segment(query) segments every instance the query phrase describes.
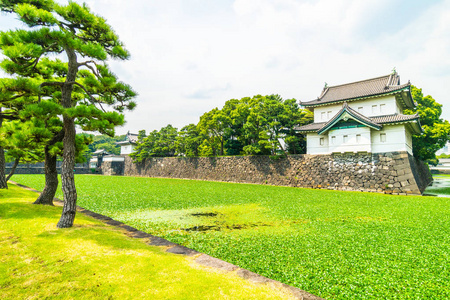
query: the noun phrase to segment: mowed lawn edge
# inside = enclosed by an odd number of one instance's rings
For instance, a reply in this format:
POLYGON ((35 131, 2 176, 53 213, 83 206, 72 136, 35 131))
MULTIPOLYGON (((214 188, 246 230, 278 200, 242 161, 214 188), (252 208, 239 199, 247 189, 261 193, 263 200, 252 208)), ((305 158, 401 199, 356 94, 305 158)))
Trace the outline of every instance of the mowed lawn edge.
MULTIPOLYGON (((79 194, 79 205, 128 224, 139 229, 229 262, 267 277, 296 287, 327 299, 378 299, 383 298, 402 299, 419 298, 448 299, 450 295, 450 257, 450 210, 449 199, 433 197, 407 196, 393 196, 374 193, 347 192, 245 184, 157 178, 80 175, 76 177, 79 194)), ((43 176, 20 175, 16 177, 18 182, 39 189, 43 188, 43 176)))
POLYGON ((77 214, 75 227, 67 229, 57 229, 56 225, 61 212, 61 207, 40 206, 32 204, 37 194, 10 184, 9 190, 0 190, 0 297, 4 299, 41 299, 45 298, 60 299, 284 299, 292 297, 287 291, 275 289, 272 285, 253 284, 231 273, 223 274, 207 270, 192 262, 192 258, 166 253, 157 247, 147 245, 142 241, 125 236, 123 231, 81 214, 77 214))

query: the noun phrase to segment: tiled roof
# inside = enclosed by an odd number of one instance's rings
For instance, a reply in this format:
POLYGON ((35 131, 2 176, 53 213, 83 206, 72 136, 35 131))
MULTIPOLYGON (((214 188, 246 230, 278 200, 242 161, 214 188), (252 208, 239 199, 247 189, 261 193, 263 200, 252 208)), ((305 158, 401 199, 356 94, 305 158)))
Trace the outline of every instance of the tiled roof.
POLYGON ((369 118, 361 114, 349 107, 347 103, 345 101, 344 104, 341 110, 332 118, 322 126, 323 127, 318 130, 319 135, 333 127, 334 125, 346 115, 349 115, 359 122, 363 124, 368 127, 379 130, 382 126, 381 125, 374 122, 369 118))
POLYGON ((294 130, 298 131, 307 132, 315 132, 321 128, 322 128, 325 123, 326 122, 323 122, 319 123, 312 123, 298 127, 294 127, 294 130))
POLYGON ((393 114, 391 115, 379 116, 370 118, 376 123, 380 124, 384 124, 395 123, 410 121, 412 120, 416 120, 420 119, 418 114, 411 115, 397 114, 393 114))
POLYGON ((138 140, 138 134, 136 134, 128 133, 127 136, 128 140, 132 143, 136 143, 138 140))
POLYGON ((102 154, 108 155, 110 153, 108 152, 104 149, 99 149, 95 151, 91 154, 95 156, 102 154))
POLYGON ((121 145, 132 144, 136 144, 138 140, 138 134, 129 133, 129 131, 126 136, 124 141, 116 142, 116 144, 121 145))
MULTIPOLYGON (((361 81, 339 85, 327 87, 324 88, 320 96, 314 100, 306 102, 300 102, 300 104, 306 107, 310 106, 314 106, 349 100, 353 100, 371 96, 387 94, 402 90, 409 87, 411 83, 400 85, 400 78, 398 73, 388 75, 379 77, 361 81)), ((410 98, 411 105, 415 105, 410 98)))
MULTIPOLYGON (((372 117, 365 117, 372 122, 380 125, 396 123, 411 122, 409 121, 419 120, 419 114, 412 115, 396 114, 391 114, 393 115, 388 115, 372 117)), ((330 122, 321 122, 319 123, 312 123, 302 126, 301 126, 294 129, 301 132, 317 132, 327 124, 330 122)))

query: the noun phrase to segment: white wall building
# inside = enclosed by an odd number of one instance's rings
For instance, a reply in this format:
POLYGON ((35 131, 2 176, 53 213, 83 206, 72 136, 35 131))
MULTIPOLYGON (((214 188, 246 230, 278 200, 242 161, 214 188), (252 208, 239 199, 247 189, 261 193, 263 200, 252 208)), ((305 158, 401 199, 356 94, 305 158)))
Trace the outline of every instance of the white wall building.
POLYGON ((124 141, 115 143, 119 145, 120 145, 121 149, 120 154, 123 155, 127 155, 133 152, 135 147, 138 140, 138 134, 133 134, 129 132, 128 132, 126 136, 124 141))
POLYGON ((414 108, 415 104, 410 93, 410 83, 401 85, 399 75, 395 72, 389 75, 337 86, 325 87, 318 99, 312 101, 299 103, 304 107, 314 112, 314 122, 297 128, 298 131, 307 134, 307 154, 325 154, 351 152, 360 152, 375 153, 401 151, 406 151, 412 155, 412 135, 422 133, 418 115, 404 115, 402 110, 414 108))

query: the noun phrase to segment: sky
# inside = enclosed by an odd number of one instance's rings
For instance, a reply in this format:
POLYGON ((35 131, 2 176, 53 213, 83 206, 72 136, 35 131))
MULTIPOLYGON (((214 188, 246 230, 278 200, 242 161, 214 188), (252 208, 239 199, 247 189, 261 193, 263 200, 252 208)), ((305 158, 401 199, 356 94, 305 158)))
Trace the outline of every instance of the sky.
MULTIPOLYGON (((278 94, 285 99, 308 101, 317 98, 326 83, 330 86, 387 75, 395 68, 404 84, 409 80, 443 105, 443 118, 450 120, 450 99, 447 88, 450 83, 450 0, 364 0, 163 0, 85 0, 93 12, 105 18, 118 35, 132 57, 126 61, 112 60, 108 62, 121 81, 129 83, 138 94, 136 110, 125 113, 126 124, 116 129, 116 134, 136 133, 140 130, 153 131, 170 124, 180 129, 190 123, 197 123, 202 114, 216 107, 221 108, 227 100, 257 95, 278 94)), ((0 17, 0 31, 24 26, 3 13, 0 17)))

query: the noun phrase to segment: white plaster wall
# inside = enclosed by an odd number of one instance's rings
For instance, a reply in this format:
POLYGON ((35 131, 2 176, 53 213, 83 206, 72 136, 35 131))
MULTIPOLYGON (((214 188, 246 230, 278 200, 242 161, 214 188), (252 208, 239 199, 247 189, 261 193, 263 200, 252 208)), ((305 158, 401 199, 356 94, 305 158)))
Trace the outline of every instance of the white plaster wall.
POLYGON ((121 145, 121 149, 120 154, 124 155, 125 154, 129 154, 133 152, 134 150, 134 145, 132 144, 128 144, 126 145, 121 145))
MULTIPOLYGON (((372 152, 375 153, 389 152, 400 151, 406 151, 412 155, 412 147, 407 145, 407 136, 406 132, 405 125, 401 124, 402 125, 390 125, 392 126, 384 125, 381 131, 373 130, 371 136, 372 142, 372 152), (380 134, 385 132, 386 136, 386 142, 380 142, 380 134)), ((412 145, 412 140, 409 144, 412 145)))
POLYGON ((125 158, 124 157, 114 156, 105 156, 103 160, 103 162, 108 162, 106 161, 114 162, 114 161, 116 162, 120 162, 125 160, 125 158))
POLYGON ((405 126, 406 130, 405 132, 406 136, 406 144, 407 150, 412 156, 413 150, 412 151, 413 146, 412 139, 412 134, 409 128, 410 127, 405 126))
POLYGON ((328 136, 324 135, 319 135, 315 133, 308 133, 307 136, 307 154, 328 154, 328 136), (320 145, 320 138, 324 138, 324 145, 320 145))
POLYGON ((332 130, 328 131, 328 135, 329 145, 328 153, 345 152, 371 152, 371 132, 370 128, 366 127, 359 127, 355 128, 349 128, 332 130), (360 139, 361 140, 357 141, 357 135, 360 135, 360 139), (344 136, 347 136, 347 140, 348 141, 344 142, 344 136))
MULTIPOLYGON (((362 114, 369 117, 373 116, 386 115, 398 113, 402 113, 399 106, 396 100, 394 95, 372 98, 364 100, 348 102, 349 107, 357 111, 359 107, 362 107, 362 114), (385 104, 383 111, 380 111, 380 104, 385 104), (372 106, 376 104, 376 111, 372 113, 372 106)), ((338 113, 342 108, 342 103, 336 104, 318 107, 314 109, 314 123, 326 122, 338 113), (325 119, 322 119, 322 112, 326 113, 325 114, 325 119), (327 112, 331 112, 330 114, 327 112)))

